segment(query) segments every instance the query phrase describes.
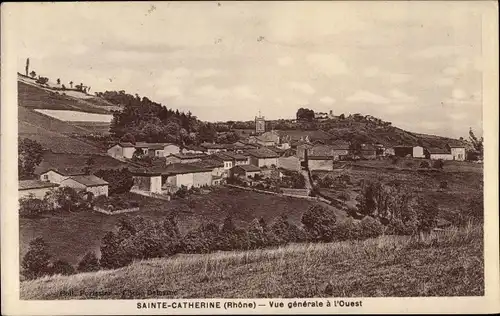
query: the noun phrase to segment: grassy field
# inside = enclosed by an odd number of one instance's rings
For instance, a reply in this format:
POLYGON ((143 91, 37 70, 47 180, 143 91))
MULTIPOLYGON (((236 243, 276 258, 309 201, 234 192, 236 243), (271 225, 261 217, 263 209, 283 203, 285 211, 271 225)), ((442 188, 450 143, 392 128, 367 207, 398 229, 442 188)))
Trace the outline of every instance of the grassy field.
POLYGON ((71 122, 72 125, 91 131, 93 133, 97 133, 105 135, 109 134, 110 123, 102 122, 86 122, 74 121, 76 122, 71 122))
POLYGON ((422 239, 404 237, 386 236, 364 241, 323 244, 299 244, 286 246, 282 248, 240 252, 221 252, 203 255, 178 255, 168 258, 136 262, 122 269, 79 274, 71 276, 53 276, 20 283, 20 299, 115 299, 176 298, 257 298, 278 297, 286 298, 301 297, 399 297, 422 296, 484 296, 483 233, 480 227, 469 226, 463 229, 431 234, 422 239), (100 297, 94 294, 102 290, 100 297))
MULTIPOLYGON (((194 195, 185 200, 166 201, 144 197, 130 193, 129 198, 140 202, 141 208, 139 212, 109 216, 101 213, 87 212, 53 215, 47 215, 37 218, 20 218, 20 253, 22 257, 26 251, 30 241, 41 235, 47 243, 51 254, 55 257, 66 260, 75 265, 88 250, 98 251, 100 244, 100 240, 107 230, 112 230, 120 218, 140 215, 146 218, 163 218, 173 213, 177 215, 180 231, 184 232, 197 227, 200 223, 210 221, 220 224, 228 214, 232 214, 236 224, 243 227, 255 218, 264 217, 268 222, 284 213, 288 215, 290 221, 299 225, 302 214, 313 202, 305 200, 296 199, 227 188, 219 188, 206 195, 194 195)), ((343 212, 336 210, 339 217, 346 216, 343 212)))

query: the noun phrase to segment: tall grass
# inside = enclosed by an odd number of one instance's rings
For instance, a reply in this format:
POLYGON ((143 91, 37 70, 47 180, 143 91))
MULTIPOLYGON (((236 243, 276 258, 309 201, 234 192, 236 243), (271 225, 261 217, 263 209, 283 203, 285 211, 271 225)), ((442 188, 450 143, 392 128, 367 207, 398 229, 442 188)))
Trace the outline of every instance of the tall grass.
POLYGON ((351 241, 321 244, 293 244, 278 248, 190 255, 182 254, 168 258, 139 261, 120 269, 78 274, 71 276, 53 276, 21 282, 21 299, 32 299, 148 298, 158 296, 148 292, 155 290, 167 291, 162 297, 176 298, 209 297, 241 298, 248 297, 311 297, 336 296, 451 296, 484 294, 483 235, 482 227, 470 224, 465 227, 452 229, 415 237, 383 236, 363 241, 351 241), (96 290, 107 291, 101 296, 94 296, 96 290), (129 289, 131 293, 123 293, 123 289, 129 289))

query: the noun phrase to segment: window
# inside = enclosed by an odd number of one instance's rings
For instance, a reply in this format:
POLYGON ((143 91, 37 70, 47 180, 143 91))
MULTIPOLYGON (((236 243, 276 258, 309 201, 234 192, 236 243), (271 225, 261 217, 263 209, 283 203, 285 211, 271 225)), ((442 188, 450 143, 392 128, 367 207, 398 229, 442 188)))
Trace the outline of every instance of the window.
POLYGON ((44 180, 48 180, 48 176, 46 173, 44 176, 43 174, 43 178, 44 180))

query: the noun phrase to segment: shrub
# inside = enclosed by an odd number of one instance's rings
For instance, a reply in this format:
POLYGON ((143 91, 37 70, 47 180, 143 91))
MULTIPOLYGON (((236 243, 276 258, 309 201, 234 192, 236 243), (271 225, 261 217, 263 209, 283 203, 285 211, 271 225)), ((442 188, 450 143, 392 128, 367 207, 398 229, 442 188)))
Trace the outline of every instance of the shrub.
POLYGON ((305 233, 296 226, 289 222, 287 217, 285 215, 281 215, 274 219, 273 223, 270 225, 268 235, 270 245, 283 245, 292 242, 298 242, 305 241, 306 237, 305 233))
POLYGON ((267 237, 267 230, 265 222, 263 218, 259 219, 254 219, 251 223, 248 229, 248 240, 250 249, 256 249, 261 248, 268 245, 269 241, 267 237))
POLYGON ((50 270, 50 274, 54 274, 69 275, 75 274, 76 272, 74 268, 71 264, 66 261, 62 260, 57 260, 51 265, 50 270))
POLYGON ((87 252, 79 262, 77 267, 77 271, 80 272, 87 272, 96 271, 100 269, 99 259, 97 257, 94 252, 87 252))
POLYGON ((101 266, 106 269, 112 269, 122 267, 132 262, 132 258, 128 255, 125 252, 121 245, 121 240, 118 235, 112 232, 107 232, 102 239, 100 248, 101 252, 101 266))
POLYGON ((109 195, 111 195, 129 192, 132 187, 134 183, 132 175, 130 171, 126 167, 121 169, 102 169, 95 172, 95 175, 103 179, 109 183, 109 195))
POLYGON ((182 240, 181 244, 181 248, 182 252, 187 253, 207 253, 215 250, 218 248, 219 236, 219 228, 214 223, 210 222, 208 223, 201 224, 198 228, 187 233, 182 240))
POLYGON ((446 181, 441 181, 439 187, 439 189, 444 190, 446 190, 448 187, 448 182, 446 181))
POLYGON ((189 192, 186 186, 182 185, 181 186, 174 194, 175 197, 180 198, 185 198, 188 194, 189 192))
POLYGON ((430 166, 428 162, 426 161, 422 161, 419 166, 419 168, 430 168, 430 166))
POLYGON ((22 275, 28 279, 34 279, 40 277, 44 275, 50 274, 50 260, 51 256, 48 252, 48 248, 44 241, 42 237, 37 237, 29 243, 29 248, 27 252, 24 256, 21 263, 22 271, 21 270, 22 275))
POLYGON ((357 230, 357 238, 361 239, 374 238, 379 236, 383 233, 384 229, 383 225, 377 220, 372 217, 368 216, 367 216, 362 219, 358 225, 357 230))
POLYGON ((443 169, 444 165, 444 164, 443 160, 439 159, 439 160, 434 161, 433 166, 433 168, 438 169, 443 169))
POLYGON ((335 240, 341 241, 358 239, 358 224, 355 223, 352 218, 349 217, 349 218, 343 221, 335 223, 335 229, 334 227, 335 233, 335 240))
POLYGON ((31 195, 21 198, 19 201, 20 206, 19 213, 20 216, 25 217, 35 216, 49 211, 53 209, 48 202, 44 199, 40 199, 36 198, 33 194, 29 194, 31 195))
POLYGON ((48 202, 53 205, 57 205, 59 209, 70 212, 86 210, 91 208, 90 203, 85 199, 86 193, 83 191, 78 191, 73 188, 69 187, 60 187, 55 190, 51 191, 46 198, 48 202))
POLYGON ((302 216, 301 221, 309 238, 315 241, 323 241, 325 242, 332 241, 334 236, 334 229, 336 221, 336 217, 334 213, 330 210, 323 207, 319 205, 314 205, 307 210, 302 216))
POLYGON ((437 222, 437 215, 439 210, 436 201, 431 201, 419 196, 417 205, 418 223, 418 228, 417 226, 418 231, 429 232, 436 226, 437 222))

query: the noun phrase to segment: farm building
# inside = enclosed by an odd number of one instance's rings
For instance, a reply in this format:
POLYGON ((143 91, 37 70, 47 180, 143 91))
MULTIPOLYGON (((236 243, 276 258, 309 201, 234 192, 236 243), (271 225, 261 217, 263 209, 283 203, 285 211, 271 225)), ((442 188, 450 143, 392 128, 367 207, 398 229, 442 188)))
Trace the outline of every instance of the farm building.
POLYGON ((349 146, 345 144, 336 144, 332 145, 316 145, 312 146, 302 145, 297 148, 297 155, 300 159, 304 159, 304 153, 306 149, 308 156, 329 157, 330 159, 339 160, 341 156, 346 156, 349 152, 349 146))
POLYGON ((221 152, 217 152, 212 155, 213 158, 222 161, 224 165, 224 169, 227 170, 231 169, 233 166, 233 158, 228 155, 227 156, 225 152, 223 153, 221 152))
POLYGON ((452 156, 453 156, 453 160, 462 161, 464 161, 466 158, 466 149, 464 146, 460 145, 452 145, 448 144, 447 147, 450 151, 452 156))
POLYGON ((95 196, 103 195, 108 196, 108 182, 94 175, 74 175, 76 176, 71 176, 61 181, 61 187, 71 187, 77 189, 81 189, 91 193, 95 196))
POLYGON ((205 149, 207 154, 211 154, 222 151, 226 151, 226 149, 223 144, 207 143, 202 143, 200 146, 205 149))
POLYGON ((131 143, 124 142, 120 142, 115 144, 108 148, 107 152, 111 157, 121 159, 119 158, 124 158, 131 159, 135 151, 135 146, 131 143))
POLYGON ((450 151, 446 150, 447 149, 435 148, 426 148, 425 153, 426 153, 426 157, 427 159, 436 160, 453 160, 453 156, 450 151))
POLYGON ((240 141, 238 141, 233 144, 233 151, 237 153, 241 153, 246 150, 252 149, 256 149, 258 146, 246 142, 240 141))
POLYGON ((278 159, 279 155, 275 152, 267 148, 264 147, 252 150, 248 150, 247 153, 249 156, 250 160, 250 164, 252 164, 259 167, 268 166, 273 166, 271 165, 277 166, 278 164, 278 159))
POLYGON ((321 170, 332 171, 333 169, 333 157, 329 156, 313 156, 315 155, 309 156, 308 154, 307 160, 307 164, 308 168, 310 171, 321 170))
POLYGON ((83 175, 83 173, 74 171, 72 172, 68 170, 61 171, 57 169, 53 168, 55 169, 50 169, 40 174, 40 180, 42 181, 49 182, 57 184, 61 184, 62 181, 66 179, 70 176, 77 175, 83 175))
POLYGON ((327 144, 332 140, 332 135, 320 130, 305 131, 303 130, 279 130, 277 132, 280 137, 280 143, 288 143, 292 144, 293 142, 302 141, 314 143, 320 143, 327 144))
POLYGON ((413 146, 394 146, 394 155, 400 157, 412 157, 413 155, 413 146))
POLYGON ((233 167, 231 170, 231 175, 234 176, 253 177, 257 174, 261 174, 261 169, 258 167, 254 165, 240 165, 233 167))
POLYGON ((133 177, 134 183, 130 191, 133 192, 139 192, 143 191, 148 192, 160 194, 162 193, 162 178, 161 173, 157 172, 148 172, 144 171, 144 172, 137 171, 133 173, 133 177))
POLYGON ((374 145, 370 144, 362 144, 360 150, 360 156, 366 159, 375 159, 377 156, 377 149, 374 145))
POLYGON ((302 143, 296 146, 296 156, 301 160, 303 160, 305 155, 305 152, 309 150, 313 147, 313 145, 309 143, 302 143))
POLYGON ((249 164, 249 158, 239 153, 227 151, 228 152, 224 152, 223 155, 231 158, 233 163, 233 166, 238 165, 244 165, 249 164))
MULTIPOLYGON (((201 154, 206 152, 206 148, 200 146, 192 145, 186 145, 181 151, 182 154, 201 154)), ((169 155, 164 155, 167 156, 169 155)))
POLYGON ((164 172, 162 172, 163 177, 166 177, 165 181, 162 182, 176 189, 181 188, 182 185, 188 188, 195 187, 201 187, 206 185, 211 186, 212 184, 212 168, 203 167, 193 164, 171 164, 165 168, 164 172))
POLYGON ((288 157, 279 157, 278 160, 278 167, 281 168, 288 170, 299 171, 301 170, 300 160, 298 157, 294 156, 290 156, 288 157))
POLYGON ((414 146, 413 149, 412 153, 412 157, 417 158, 425 158, 424 149, 422 146, 414 146))
POLYGON ((224 162, 216 158, 215 158, 211 155, 196 163, 197 166, 204 168, 208 168, 212 170, 212 176, 213 180, 218 179, 220 179, 228 177, 228 173, 230 173, 224 167, 224 162))
POLYGON ((32 194, 35 198, 42 199, 45 197, 46 193, 50 192, 50 190, 55 188, 59 186, 58 184, 36 180, 20 180, 18 186, 19 198, 27 197, 32 194))
POLYGON ((204 158, 208 156, 205 154, 184 154, 178 153, 174 154, 174 153, 167 156, 165 160, 167 165, 177 163, 192 163, 201 161, 204 158))

